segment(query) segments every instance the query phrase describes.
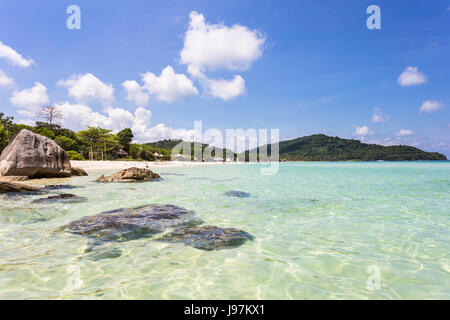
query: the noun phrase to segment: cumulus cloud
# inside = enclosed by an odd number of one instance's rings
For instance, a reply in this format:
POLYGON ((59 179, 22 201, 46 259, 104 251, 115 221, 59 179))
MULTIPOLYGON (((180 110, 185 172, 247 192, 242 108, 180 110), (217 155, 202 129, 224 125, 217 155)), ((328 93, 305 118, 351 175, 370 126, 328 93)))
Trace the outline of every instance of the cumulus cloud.
POLYGON ((37 115, 39 111, 42 106, 49 103, 49 98, 47 92, 47 88, 39 82, 35 82, 33 88, 26 89, 19 91, 15 90, 10 98, 10 102, 15 106, 19 108, 18 112, 19 114, 32 117, 37 115))
POLYGON ((137 105, 143 106, 147 105, 147 104, 149 100, 149 94, 145 92, 144 91, 143 89, 136 81, 132 80, 127 80, 122 83, 122 85, 127 93, 127 97, 126 99, 133 102, 137 105))
POLYGON ((364 136, 369 135, 375 133, 369 129, 368 126, 355 126, 355 134, 360 136, 364 136))
POLYGON ((171 66, 168 66, 163 69, 160 76, 157 76, 150 72, 143 74, 142 77, 144 83, 143 87, 151 94, 155 96, 158 101, 168 102, 168 103, 177 101, 198 95, 198 91, 190 79, 183 74, 176 74, 171 66))
POLYGON ((207 93, 213 96, 221 99, 227 101, 235 98, 245 93, 245 81, 240 75, 236 75, 233 80, 226 80, 222 79, 218 80, 212 79, 208 79, 208 86, 207 93))
POLYGON ((210 24, 206 23, 205 18, 202 14, 192 11, 190 14, 190 20, 189 27, 184 38, 184 46, 180 53, 180 59, 181 63, 198 68, 202 71, 211 70, 216 70, 222 68, 232 70, 245 70, 249 68, 251 63, 262 56, 262 47, 265 40, 264 36, 257 31, 238 24, 228 27, 221 23, 217 24, 210 24))
POLYGON ((397 80, 400 85, 403 86, 410 86, 419 85, 425 83, 426 83, 427 79, 426 75, 419 71, 417 67, 408 66, 398 78, 397 80))
POLYGON ((396 133, 396 136, 402 137, 400 136, 407 136, 412 135, 415 133, 411 130, 407 129, 401 129, 400 131, 396 133))
POLYGON ((437 101, 426 101, 424 102, 423 102, 420 108, 420 111, 423 113, 431 113, 438 110, 442 109, 444 105, 441 102, 437 101))
POLYGON ((389 120, 389 116, 381 111, 380 109, 376 108, 374 108, 374 113, 371 118, 372 122, 376 123, 380 123, 385 122, 389 120))
POLYGON ((34 63, 32 59, 26 59, 14 49, 4 44, 0 41, 0 58, 2 58, 9 62, 11 64, 16 65, 22 67, 28 67, 34 63))
POLYGON ((235 71, 236 70, 247 70, 253 62, 262 56, 263 48, 265 37, 259 32, 238 24, 229 27, 222 23, 216 24, 210 24, 205 21, 205 17, 201 14, 194 11, 190 15, 190 20, 189 27, 184 38, 184 46, 180 53, 180 62, 188 66, 188 73, 194 78, 200 81, 206 95, 212 96, 226 101, 237 97, 245 93, 245 80, 239 75, 235 75, 231 80, 219 79, 213 79, 207 76, 206 72, 222 69, 235 71))
POLYGON ((13 79, 9 77, 1 70, 0 71, 0 87, 5 87, 14 86, 15 83, 13 79))
POLYGON ((90 73, 82 75, 83 74, 73 75, 67 80, 60 80, 57 84, 68 89, 68 95, 76 99, 80 103, 86 103, 91 100, 97 100, 105 106, 111 105, 114 101, 114 87, 110 84, 106 84, 90 73))

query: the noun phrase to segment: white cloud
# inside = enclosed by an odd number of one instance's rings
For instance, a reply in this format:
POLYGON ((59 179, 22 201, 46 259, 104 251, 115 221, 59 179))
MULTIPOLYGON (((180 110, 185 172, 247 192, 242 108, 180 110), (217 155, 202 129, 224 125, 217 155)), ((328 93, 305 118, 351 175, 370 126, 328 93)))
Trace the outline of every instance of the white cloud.
POLYGON ((381 111, 380 109, 376 108, 374 108, 374 113, 371 120, 375 123, 380 123, 388 121, 389 117, 388 115, 382 112, 381 111))
POLYGON ((207 70, 215 70, 223 68, 230 70, 247 70, 253 62, 262 56, 262 47, 265 40, 264 36, 257 31, 238 24, 229 27, 222 24, 209 24, 205 22, 205 18, 202 14, 192 11, 190 14, 190 20, 189 27, 184 38, 184 46, 180 53, 180 63, 197 68, 203 72, 207 70))
POLYGON ((20 119, 16 121, 17 124, 21 124, 29 126, 33 126, 35 125, 35 121, 34 121, 30 119, 20 119))
POLYGON ((122 85, 127 93, 127 97, 126 99, 133 102, 137 105, 143 106, 147 105, 147 104, 149 100, 149 96, 137 82, 133 80, 127 80, 122 83, 122 85))
POLYGON ((69 79, 65 80, 60 80, 57 84, 68 89, 68 95, 76 99, 80 103, 85 103, 91 100, 97 100, 101 102, 104 106, 110 106, 114 101, 114 87, 110 84, 106 84, 101 81, 91 73, 74 75, 76 74, 72 75, 69 79))
POLYGON ((403 86, 410 86, 419 85, 425 83, 426 83, 427 79, 426 75, 419 71, 417 67, 408 66, 398 78, 397 80, 400 85, 403 86))
POLYGON ((162 124, 151 127, 151 118, 152 114, 150 110, 140 107, 135 110, 134 114, 124 109, 118 108, 107 108, 105 112, 101 113, 95 111, 89 106, 81 104, 72 104, 68 102, 62 102, 54 105, 65 115, 62 121, 62 126, 75 130, 80 130, 84 129, 88 126, 98 126, 110 129, 117 132, 125 128, 131 128, 135 136, 134 141, 139 142, 149 142, 167 139, 180 139, 192 141, 194 134, 194 130, 179 129, 175 129, 162 124))
POLYGON ((368 126, 354 126, 356 127, 355 132, 356 135, 363 136, 369 135, 375 133, 369 129, 368 126))
POLYGON ((18 112, 19 114, 32 117, 37 115, 39 111, 42 106, 49 103, 49 98, 47 92, 47 88, 39 82, 35 82, 33 87, 31 88, 20 91, 15 90, 10 98, 10 102, 17 107, 20 108, 18 112))
POLYGON ((142 77, 144 83, 143 87, 151 94, 155 96, 157 100, 170 103, 198 95, 198 89, 193 85, 192 81, 183 74, 176 74, 171 66, 168 66, 163 69, 160 76, 157 76, 150 72, 143 74, 142 77))
POLYGON ((221 99, 227 101, 237 97, 245 93, 245 81, 240 75, 236 75, 233 80, 226 80, 222 79, 218 80, 212 79, 208 79, 208 86, 207 93, 213 96, 221 99))
POLYGON ((15 83, 13 78, 8 77, 1 69, 0 71, 0 87, 5 87, 14 86, 15 83))
POLYGON ((401 129, 400 131, 396 133, 396 136, 400 136, 398 137, 412 135, 415 133, 411 130, 407 129, 401 129))
POLYGON ((444 105, 441 102, 437 101, 426 101, 424 102, 423 102, 420 108, 420 111, 423 113, 431 113, 438 110, 442 109, 444 105))
POLYGON ((229 27, 222 23, 214 24, 206 23, 205 18, 202 14, 192 11, 190 14, 190 22, 184 38, 184 46, 180 53, 180 62, 188 66, 188 73, 194 78, 200 81, 206 95, 216 97, 227 101, 245 93, 245 80, 239 75, 235 75, 231 80, 219 79, 213 79, 207 76, 205 72, 222 69, 229 70, 247 70, 251 65, 255 61, 262 56, 263 48, 265 37, 259 32, 238 24, 229 27))
POLYGON ((134 122, 134 117, 132 113, 124 109, 118 108, 107 108, 103 114, 92 110, 89 106, 81 104, 72 104, 68 102, 56 103, 55 107, 62 112, 64 116, 62 122, 63 125, 74 130, 80 130, 84 129, 88 126, 98 126, 118 131, 124 128, 131 127, 134 122))
POLYGON ((32 59, 26 59, 22 57, 23 56, 10 47, 4 44, 0 41, 0 58, 2 58, 6 59, 9 63, 22 67, 28 67, 34 63, 32 59))

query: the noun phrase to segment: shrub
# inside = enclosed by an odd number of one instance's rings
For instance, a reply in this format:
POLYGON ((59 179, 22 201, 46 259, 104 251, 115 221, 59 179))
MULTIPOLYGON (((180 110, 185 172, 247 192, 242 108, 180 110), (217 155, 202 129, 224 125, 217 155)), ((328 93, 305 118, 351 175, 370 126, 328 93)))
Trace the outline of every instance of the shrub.
POLYGON ((67 153, 69 156, 71 161, 72 160, 85 160, 78 152, 71 150, 72 151, 68 151, 67 153))

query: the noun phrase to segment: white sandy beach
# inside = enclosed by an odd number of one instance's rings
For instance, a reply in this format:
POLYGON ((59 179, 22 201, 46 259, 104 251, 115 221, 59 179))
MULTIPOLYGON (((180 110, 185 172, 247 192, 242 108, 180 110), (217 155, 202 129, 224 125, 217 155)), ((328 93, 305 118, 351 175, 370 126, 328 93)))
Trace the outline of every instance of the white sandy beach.
POLYGON ((120 170, 130 168, 130 167, 147 168, 151 169, 165 167, 178 167, 203 166, 216 165, 235 164, 239 162, 226 163, 222 162, 205 162, 163 161, 158 162, 140 161, 79 161, 71 160, 71 166, 81 168, 87 171, 104 170, 120 170))

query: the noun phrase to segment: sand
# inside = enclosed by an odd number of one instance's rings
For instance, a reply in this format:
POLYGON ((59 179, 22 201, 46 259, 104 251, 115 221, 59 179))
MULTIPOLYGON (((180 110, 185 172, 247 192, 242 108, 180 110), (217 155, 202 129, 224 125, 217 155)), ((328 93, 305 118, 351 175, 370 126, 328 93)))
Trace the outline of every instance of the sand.
POLYGON ((132 167, 145 168, 152 169, 164 167, 180 167, 197 166, 220 165, 225 165, 231 163, 215 162, 194 162, 172 161, 149 162, 145 161, 77 161, 71 160, 71 166, 81 168, 88 172, 90 171, 103 170, 119 170, 126 169, 132 167))

